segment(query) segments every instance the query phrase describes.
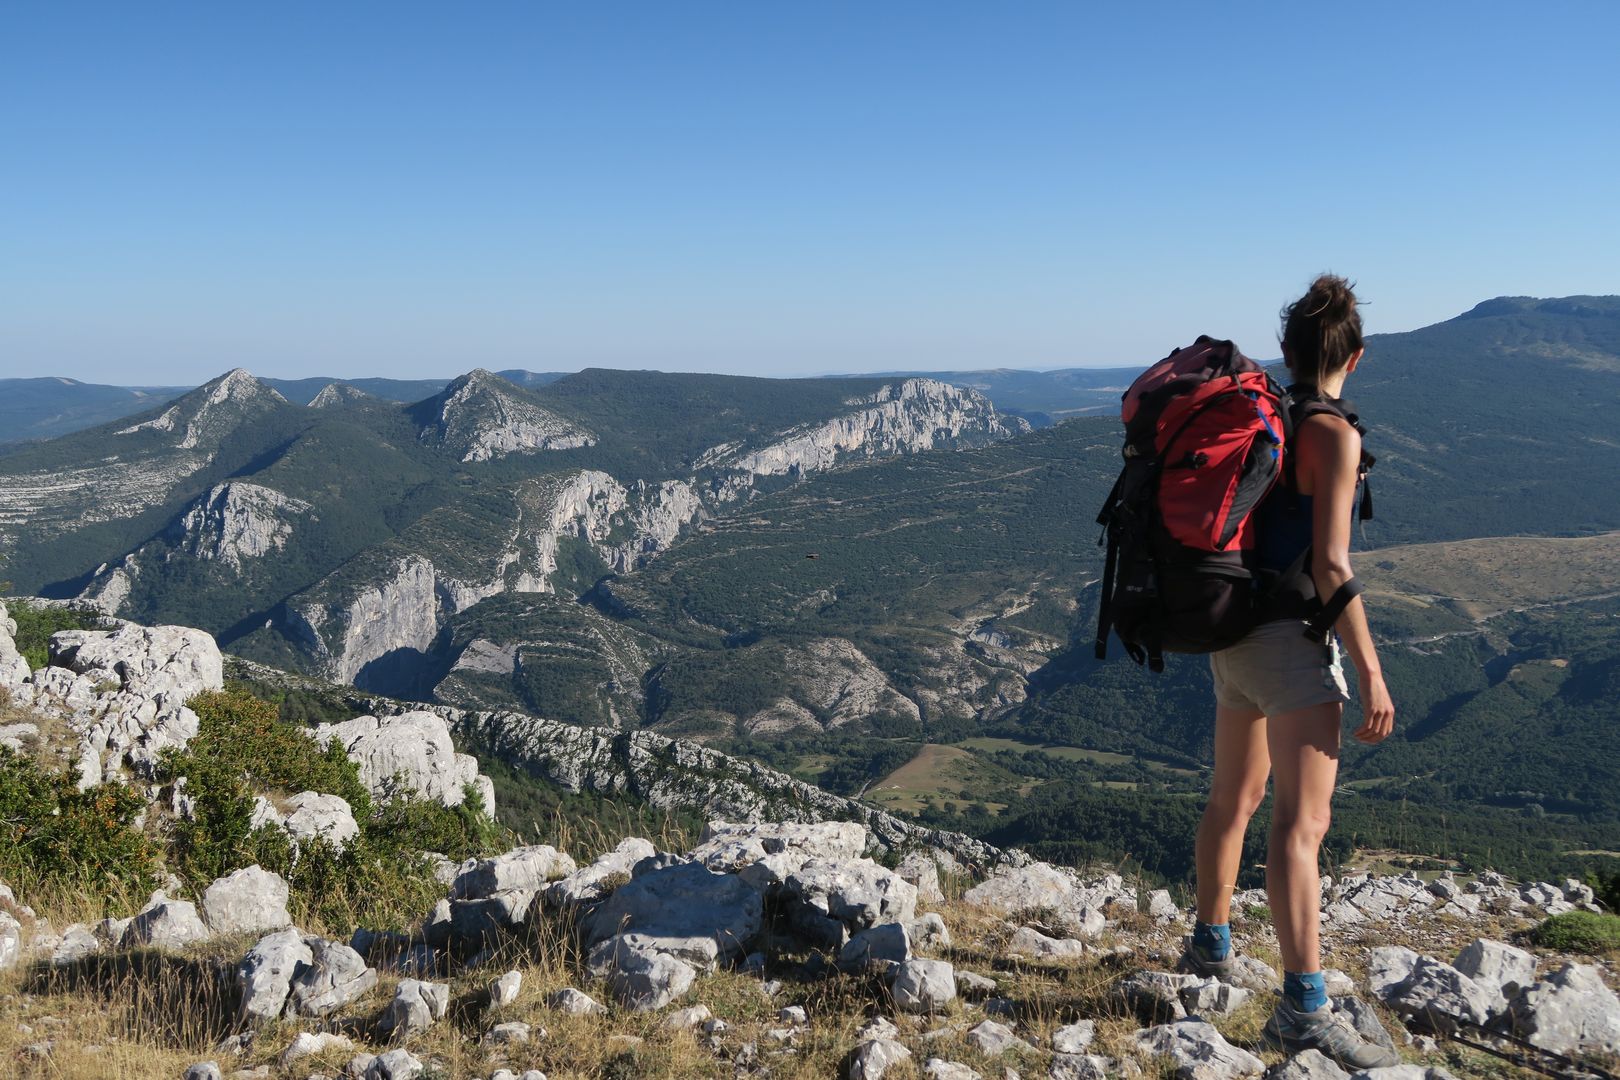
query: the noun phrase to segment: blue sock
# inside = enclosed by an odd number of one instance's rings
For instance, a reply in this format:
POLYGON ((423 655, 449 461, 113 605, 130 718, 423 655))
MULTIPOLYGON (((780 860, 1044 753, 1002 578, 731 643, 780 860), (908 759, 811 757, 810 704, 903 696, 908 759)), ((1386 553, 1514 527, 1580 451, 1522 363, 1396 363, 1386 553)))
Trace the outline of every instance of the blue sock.
POLYGON ((1224 960, 1231 950, 1231 932, 1229 923, 1209 924, 1195 921, 1192 942, 1212 960, 1217 961, 1224 960))
POLYGON ((1286 1000, 1294 1010, 1304 1012, 1314 1012, 1328 1003, 1324 976, 1321 971, 1307 973, 1285 972, 1283 992, 1286 1000))

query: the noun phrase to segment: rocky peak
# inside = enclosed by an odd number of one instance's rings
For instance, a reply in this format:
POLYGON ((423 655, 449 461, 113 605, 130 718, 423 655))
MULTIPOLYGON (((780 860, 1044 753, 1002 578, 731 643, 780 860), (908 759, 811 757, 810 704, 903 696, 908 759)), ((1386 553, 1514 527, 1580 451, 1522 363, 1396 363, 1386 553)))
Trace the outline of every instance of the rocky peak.
POLYGON ((428 411, 421 437, 424 441, 435 441, 461 454, 462 461, 489 460, 517 452, 575 448, 594 444, 596 436, 540 404, 523 389, 486 370, 476 369, 452 381, 441 394, 423 404, 428 411))
POLYGON ((289 404, 280 393, 253 377, 246 369, 236 368, 177 399, 157 415, 117 431, 116 435, 130 435, 146 431, 170 432, 181 435, 176 448, 193 449, 207 442, 215 442, 247 415, 266 411, 289 404))
POLYGON ((324 387, 309 403, 309 408, 318 409, 328 408, 360 403, 377 399, 359 388, 346 383, 334 382, 324 387))

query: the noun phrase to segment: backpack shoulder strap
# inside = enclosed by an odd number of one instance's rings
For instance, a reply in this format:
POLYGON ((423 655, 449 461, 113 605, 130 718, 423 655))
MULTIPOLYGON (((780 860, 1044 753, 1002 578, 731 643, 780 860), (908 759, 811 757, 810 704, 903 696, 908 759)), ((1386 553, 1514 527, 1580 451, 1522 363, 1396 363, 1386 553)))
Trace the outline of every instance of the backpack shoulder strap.
MULTIPOLYGON (((1327 397, 1311 387, 1295 384, 1287 387, 1288 403, 1292 432, 1296 432, 1310 416, 1322 414, 1334 415, 1348 422, 1364 440, 1367 431, 1352 403, 1346 399, 1327 397)), ((1367 476, 1377 459, 1362 446, 1358 471, 1358 483, 1361 493, 1358 517, 1364 521, 1373 518, 1373 504, 1367 476)), ((1297 496, 1296 466, 1297 455, 1285 452, 1283 481, 1288 491, 1297 496)))

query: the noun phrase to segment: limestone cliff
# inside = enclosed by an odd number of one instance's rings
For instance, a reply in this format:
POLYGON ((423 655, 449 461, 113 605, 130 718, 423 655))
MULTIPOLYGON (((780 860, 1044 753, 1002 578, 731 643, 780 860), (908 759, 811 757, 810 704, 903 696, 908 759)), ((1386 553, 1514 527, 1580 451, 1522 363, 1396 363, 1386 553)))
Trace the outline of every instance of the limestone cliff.
POLYGON ((292 533, 294 517, 310 514, 311 504, 263 486, 242 481, 232 481, 213 487, 184 513, 172 531, 179 550, 195 558, 218 562, 239 570, 244 559, 259 558, 283 549, 292 533))
POLYGON ((593 445, 596 436, 526 396, 520 388, 481 368, 454 380, 438 398, 430 399, 432 414, 421 436, 424 441, 436 442, 459 454, 462 461, 484 461, 520 452, 565 449, 593 445))

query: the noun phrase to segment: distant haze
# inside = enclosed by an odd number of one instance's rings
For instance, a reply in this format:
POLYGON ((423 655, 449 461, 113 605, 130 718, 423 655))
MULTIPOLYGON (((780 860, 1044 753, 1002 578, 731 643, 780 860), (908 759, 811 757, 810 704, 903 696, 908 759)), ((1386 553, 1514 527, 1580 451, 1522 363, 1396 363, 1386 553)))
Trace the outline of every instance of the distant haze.
POLYGON ((1203 332, 1232 338, 1254 356, 1275 356, 1276 311, 1324 268, 1360 282, 1370 332, 1403 331, 1457 315, 1485 296, 1620 293, 1620 204, 1613 198, 1620 91, 1609 52, 1620 37, 1620 4, 1575 0, 1547 14, 1387 2, 1311 8, 942 3, 747 5, 696 3, 441 7, 189 5, 27 5, 10 12, 0 92, 8 151, 0 283, 0 378, 58 374, 102 384, 194 385, 237 365, 278 377, 437 378, 474 368, 568 371, 594 366, 767 375, 1140 364, 1203 332))

